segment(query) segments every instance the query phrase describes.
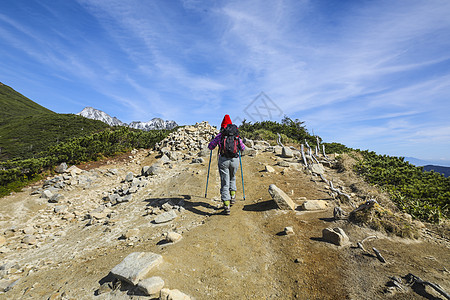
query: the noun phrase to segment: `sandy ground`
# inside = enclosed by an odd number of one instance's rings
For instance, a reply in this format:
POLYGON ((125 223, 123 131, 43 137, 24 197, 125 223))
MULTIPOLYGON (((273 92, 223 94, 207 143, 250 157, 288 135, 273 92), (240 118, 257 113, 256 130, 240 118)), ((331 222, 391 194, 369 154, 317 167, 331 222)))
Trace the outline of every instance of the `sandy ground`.
MULTIPOLYGON (((112 282, 109 271, 132 252, 145 251, 161 254, 165 261, 148 275, 162 277, 167 288, 180 290, 196 299, 446 299, 428 287, 424 290, 405 286, 403 291, 388 294, 386 285, 392 276, 403 277, 410 273, 441 286, 445 291, 450 292, 450 251, 448 238, 429 232, 418 240, 402 239, 356 226, 344 220, 333 221, 334 201, 323 186, 302 170, 289 170, 282 173, 283 168, 275 165, 276 159, 273 153, 262 153, 254 157, 243 157, 245 188, 245 202, 242 195, 241 178, 238 173, 238 200, 229 216, 223 215, 219 198, 219 181, 215 153, 212 164, 207 198, 204 198, 208 163, 192 164, 187 161, 175 163, 160 175, 150 179, 149 184, 135 195, 132 201, 112 206, 113 218, 87 226, 88 220, 64 219, 57 215, 49 218, 55 205, 30 194, 30 189, 0 199, 0 228, 6 238, 6 251, 0 254, 1 264, 12 261, 18 264, 3 277, 16 282, 9 291, 0 295, 0 299, 151 299, 123 286, 115 291, 107 291, 97 296, 101 284, 112 282), (268 186, 274 183, 300 204, 299 198, 328 200, 329 210, 312 212, 278 210, 268 192, 268 186), (185 200, 184 209, 174 221, 158 225, 151 223, 156 215, 145 215, 146 208, 163 199, 185 200), (322 228, 341 226, 349 236, 351 245, 339 247, 322 240, 322 228), (377 248, 388 262, 382 263, 373 255, 363 253, 355 244, 371 234, 379 237, 363 243, 366 249, 377 248), (42 234, 36 245, 26 245, 21 242, 24 236, 21 231, 30 225, 42 234), (162 234, 168 231, 175 231, 182 234, 182 240, 174 244, 165 243, 162 234), (129 240, 120 238, 128 229, 139 229, 138 238, 129 240), (293 227, 295 235, 281 234, 286 226, 293 227), (277 173, 263 172, 265 164, 273 166, 277 173)), ((99 178, 91 188, 77 188, 62 193, 71 208, 102 203, 102 194, 119 185, 129 170, 138 175, 142 166, 151 164, 156 161, 155 153, 149 156, 143 151, 132 157, 124 156, 108 163, 87 165, 82 167, 99 171, 99 178), (120 175, 111 177, 102 175, 109 168, 117 168, 120 175)))

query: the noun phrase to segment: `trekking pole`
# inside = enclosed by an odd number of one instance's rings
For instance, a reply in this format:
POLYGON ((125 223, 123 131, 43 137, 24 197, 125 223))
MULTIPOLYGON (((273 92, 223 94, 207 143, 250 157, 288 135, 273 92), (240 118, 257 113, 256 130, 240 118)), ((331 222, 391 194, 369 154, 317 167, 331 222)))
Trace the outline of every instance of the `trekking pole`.
POLYGON ((241 152, 239 149, 239 157, 240 161, 241 175, 242 182, 243 194, 243 198, 245 202, 245 192, 244 185, 243 172, 242 165, 241 156, 241 152))
POLYGON ((212 150, 210 150, 210 156, 208 168, 207 183, 206 182, 205 198, 207 197, 208 182, 209 180, 210 167, 212 154, 212 150))

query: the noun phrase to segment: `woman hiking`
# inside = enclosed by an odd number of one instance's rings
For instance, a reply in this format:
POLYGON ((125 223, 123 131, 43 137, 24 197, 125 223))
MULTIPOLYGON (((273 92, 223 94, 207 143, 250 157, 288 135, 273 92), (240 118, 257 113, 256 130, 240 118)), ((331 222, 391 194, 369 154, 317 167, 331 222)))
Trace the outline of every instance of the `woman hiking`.
POLYGON ((244 150, 245 146, 240 138, 237 126, 231 123, 230 115, 226 114, 223 119, 219 134, 209 143, 208 148, 212 151, 218 144, 219 148, 219 154, 218 165, 221 182, 221 200, 223 201, 224 209, 224 213, 229 216, 230 213, 230 206, 235 203, 236 189, 236 179, 235 174, 239 167, 239 152, 244 150))

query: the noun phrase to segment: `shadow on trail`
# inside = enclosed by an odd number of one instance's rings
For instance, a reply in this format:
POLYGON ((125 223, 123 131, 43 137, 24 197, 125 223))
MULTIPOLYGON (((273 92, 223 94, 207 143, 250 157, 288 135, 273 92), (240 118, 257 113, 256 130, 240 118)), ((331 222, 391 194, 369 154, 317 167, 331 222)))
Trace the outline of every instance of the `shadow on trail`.
POLYGON ((204 198, 199 196, 185 195, 180 195, 175 197, 162 197, 145 199, 144 202, 148 202, 147 206, 157 208, 155 207, 162 208, 167 202, 171 206, 177 206, 182 207, 187 210, 194 213, 199 215, 206 216, 214 215, 219 208, 216 207, 206 202, 193 200, 193 198, 199 199, 204 198), (212 209, 215 212, 211 212, 212 209), (200 209, 202 208, 207 210, 200 209))
POLYGON ((268 201, 258 202, 254 204, 245 205, 243 209, 245 211, 251 211, 258 212, 270 210, 278 208, 278 207, 274 201, 272 200, 266 200, 268 201))

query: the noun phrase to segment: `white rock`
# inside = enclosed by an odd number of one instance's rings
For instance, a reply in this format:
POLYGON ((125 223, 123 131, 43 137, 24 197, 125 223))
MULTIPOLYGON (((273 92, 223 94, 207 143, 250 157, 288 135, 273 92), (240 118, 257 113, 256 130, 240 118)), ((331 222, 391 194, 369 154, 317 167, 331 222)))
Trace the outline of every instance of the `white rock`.
POLYGON ((269 192, 273 199, 277 204, 280 209, 285 210, 295 210, 296 206, 295 204, 290 197, 286 194, 274 184, 269 185, 269 192))
POLYGON ((320 210, 325 210, 327 207, 327 202, 323 200, 307 200, 309 201, 305 201, 302 205, 302 209, 305 210, 309 211, 320 210))
POLYGON ((323 235, 323 240, 332 243, 336 245, 341 246, 348 244, 349 244, 349 239, 344 230, 338 227, 334 228, 327 228, 323 229, 322 233, 323 235))
POLYGON ((133 252, 126 257, 122 262, 114 267, 111 272, 114 276, 120 279, 128 282, 135 285, 144 278, 147 273, 153 268, 159 265, 163 260, 162 256, 154 253, 148 252, 133 252))
POLYGON ((276 170, 272 167, 268 165, 265 166, 265 171, 270 173, 274 173, 275 171, 276 170))
POLYGON ((174 232, 168 232, 166 235, 166 240, 169 242, 175 243, 181 240, 182 239, 182 235, 178 233, 174 232))
POLYGON ((162 289, 161 291, 159 300, 191 300, 191 298, 187 295, 183 293, 177 289, 170 290, 166 288, 162 289))
POLYGON ((138 282, 137 287, 147 295, 152 295, 159 294, 165 283, 164 281, 161 277, 155 276, 153 277, 147 278, 142 280, 138 282))

